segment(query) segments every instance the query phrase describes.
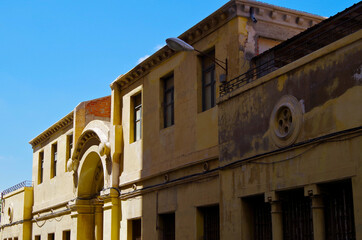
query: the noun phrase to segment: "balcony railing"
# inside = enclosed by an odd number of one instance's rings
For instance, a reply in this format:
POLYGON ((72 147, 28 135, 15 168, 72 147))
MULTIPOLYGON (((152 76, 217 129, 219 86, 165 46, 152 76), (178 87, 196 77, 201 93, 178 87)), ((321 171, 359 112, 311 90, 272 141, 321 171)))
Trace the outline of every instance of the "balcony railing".
POLYGON ((325 20, 288 40, 253 58, 251 62, 251 69, 243 74, 226 82, 220 86, 220 97, 225 95, 257 79, 315 51, 336 41, 344 37, 362 29, 362 3, 360 2, 330 18, 325 20))
POLYGON ((22 182, 17 184, 1 192, 1 197, 3 197, 3 196, 19 189, 25 187, 31 187, 33 186, 33 182, 31 181, 24 181, 22 182))

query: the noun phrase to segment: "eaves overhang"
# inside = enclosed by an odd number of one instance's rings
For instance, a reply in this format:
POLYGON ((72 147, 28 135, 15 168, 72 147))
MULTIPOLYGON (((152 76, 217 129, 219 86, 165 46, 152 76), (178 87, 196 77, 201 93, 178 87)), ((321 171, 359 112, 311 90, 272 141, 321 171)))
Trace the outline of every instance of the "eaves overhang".
POLYGON ((71 112, 61 119, 54 124, 39 135, 30 141, 29 142, 32 146, 33 147, 34 147, 40 143, 47 139, 53 134, 61 129, 62 129, 68 126, 73 123, 74 113, 74 111, 71 112))
MULTIPOLYGON (((256 1, 246 0, 232 0, 201 21, 178 37, 189 44, 192 45, 213 32, 231 20, 236 17, 250 17, 250 10, 252 7, 258 21, 265 22, 272 22, 276 24, 286 26, 303 30, 310 27, 326 18, 320 16, 277 6, 272 5, 256 1)), ((126 73, 121 75, 114 80, 110 85, 113 90, 114 84, 117 83, 122 89, 144 76, 154 68, 177 53, 165 46, 159 50, 142 62, 126 73)))

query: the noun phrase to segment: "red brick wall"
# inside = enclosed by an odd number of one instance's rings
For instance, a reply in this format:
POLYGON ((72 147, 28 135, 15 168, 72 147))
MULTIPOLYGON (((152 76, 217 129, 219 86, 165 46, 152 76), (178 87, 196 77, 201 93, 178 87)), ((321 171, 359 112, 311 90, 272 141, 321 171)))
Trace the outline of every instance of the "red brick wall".
POLYGON ((106 96, 108 97, 104 97, 88 101, 85 106, 86 111, 86 115, 88 115, 88 114, 100 117, 106 117, 110 118, 111 116, 111 96, 106 96))

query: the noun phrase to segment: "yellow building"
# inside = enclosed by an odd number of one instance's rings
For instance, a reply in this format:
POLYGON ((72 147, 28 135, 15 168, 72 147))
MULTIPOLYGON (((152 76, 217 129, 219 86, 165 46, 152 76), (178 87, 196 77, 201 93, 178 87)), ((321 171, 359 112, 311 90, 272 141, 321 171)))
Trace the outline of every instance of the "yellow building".
POLYGON ((362 113, 360 105, 362 101, 362 38, 362 2, 353 6, 252 59, 252 68, 246 73, 224 84, 221 88, 218 104, 219 110, 220 177, 221 225, 221 239, 362 239, 362 202, 361 179, 362 113))
MULTIPOLYGON (((320 240, 325 232, 321 230, 327 221, 322 210, 315 208, 324 199, 317 197, 330 189, 342 186, 342 191, 350 189, 350 179, 355 182, 354 199, 361 199, 355 189, 359 180, 350 171, 358 171, 359 154, 356 133, 343 131, 361 126, 361 116, 357 108, 361 81, 356 70, 362 63, 356 56, 360 51, 361 31, 343 33, 341 38, 319 47, 302 48, 303 56, 284 51, 299 46, 295 42, 303 42, 323 28, 327 29, 341 14, 312 27, 324 19, 318 16, 253 1, 232 0, 180 36, 194 51, 177 52, 171 49, 179 40, 175 39, 127 73, 117 78, 111 85, 111 96, 80 103, 73 111, 31 141, 33 149, 33 176, 32 185, 5 192, 1 217, 0 240, 31 239, 98 239, 111 240, 128 239, 278 239, 291 239, 284 230, 295 225, 284 223, 283 199, 290 197, 291 189, 303 190, 311 200, 313 234, 320 240), (279 108, 291 109, 288 113, 293 119, 290 132, 279 138, 278 118, 282 112, 279 108), (351 60, 350 68, 337 73, 330 70, 343 68, 351 60), (351 157, 347 164, 338 161, 341 155, 351 157), (357 74, 345 83, 342 77, 352 73, 357 74), (294 57, 280 60, 279 55, 294 57), (301 154, 305 152, 312 155, 306 158, 301 154), (9 208, 13 214, 10 222, 9 208)), ((352 20, 346 16, 354 15, 360 4, 345 12, 343 16, 360 27, 359 16, 352 20)), ((356 236, 361 236, 359 220, 355 220, 356 236)), ((354 200, 355 212, 359 207, 354 200)))

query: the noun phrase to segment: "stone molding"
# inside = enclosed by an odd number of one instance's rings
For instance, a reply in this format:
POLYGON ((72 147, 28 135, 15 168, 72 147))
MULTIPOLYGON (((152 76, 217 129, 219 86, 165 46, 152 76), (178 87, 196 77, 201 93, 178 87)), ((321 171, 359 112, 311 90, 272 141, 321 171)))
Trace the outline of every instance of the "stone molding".
MULTIPOLYGON (((250 17, 250 9, 253 9, 257 20, 263 22, 272 22, 272 23, 302 30, 308 28, 325 19, 326 18, 320 16, 267 4, 260 2, 248 0, 232 0, 201 21, 178 37, 191 45, 197 42, 213 32, 231 20, 236 17, 250 17)), ((123 88, 145 75, 157 66, 175 54, 175 52, 166 46, 165 46, 159 50, 125 74, 123 74, 116 78, 112 84, 110 85, 113 90, 114 87, 114 83, 117 83, 123 88)))

